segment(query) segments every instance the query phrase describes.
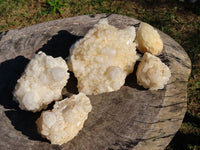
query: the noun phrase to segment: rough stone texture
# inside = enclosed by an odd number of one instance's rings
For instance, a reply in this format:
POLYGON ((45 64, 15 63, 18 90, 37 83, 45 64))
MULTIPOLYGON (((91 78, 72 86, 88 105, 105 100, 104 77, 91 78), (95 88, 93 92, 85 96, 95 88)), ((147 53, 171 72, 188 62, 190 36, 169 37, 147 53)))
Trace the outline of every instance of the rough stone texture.
MULTIPOLYGON (((75 138, 68 143, 61 146, 55 145, 51 145, 47 140, 40 137, 36 130, 35 120, 39 117, 40 113, 33 113, 20 110, 17 105, 12 99, 12 92, 17 80, 20 76, 29 60, 37 50, 41 50, 54 57, 59 56, 65 58, 68 54, 69 47, 78 39, 82 37, 100 18, 108 17, 109 23, 119 28, 123 28, 128 25, 134 25, 138 27, 139 21, 125 16, 117 15, 112 15, 100 14, 102 15, 85 16, 81 16, 48 22, 20 29, 12 30, 6 32, 0 33, 0 125, 0 150, 15 149, 41 149, 84 150, 92 149, 99 150, 125 149, 142 150, 163 150, 168 144, 180 127, 187 108, 187 83, 190 72, 191 63, 189 58, 181 46, 167 35, 159 31, 159 33, 164 43, 164 50, 159 56, 164 63, 168 65, 172 73, 172 76, 169 82, 163 90, 153 91, 146 90, 136 84, 136 79, 135 72, 127 77, 125 85, 119 91, 92 96, 90 96, 93 109, 89 114, 88 118, 83 128, 75 138)), ((76 82, 71 73, 70 83, 67 86, 67 91, 65 88, 64 97, 70 95, 69 92, 77 93, 76 82)))

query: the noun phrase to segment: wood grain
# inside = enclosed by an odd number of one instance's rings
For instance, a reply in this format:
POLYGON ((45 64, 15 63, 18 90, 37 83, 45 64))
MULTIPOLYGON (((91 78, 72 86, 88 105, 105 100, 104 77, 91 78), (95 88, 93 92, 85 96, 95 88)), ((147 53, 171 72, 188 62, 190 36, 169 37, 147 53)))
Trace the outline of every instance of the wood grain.
MULTIPOLYGON (((126 16, 116 15, 99 14, 90 16, 88 15, 57 20, 28 27, 0 33, 0 125, 0 150, 15 149, 47 149, 51 150, 55 149, 64 150, 115 150, 119 149, 147 150, 163 150, 168 144, 180 127, 187 108, 187 83, 191 68, 191 63, 189 58, 182 47, 167 35, 159 31, 164 44, 164 48, 163 53, 159 56, 164 63, 168 65, 172 73, 170 80, 164 90, 152 91, 146 90, 136 84, 135 72, 127 77, 125 85, 118 91, 88 97, 90 97, 93 109, 84 125, 84 127, 74 139, 67 143, 60 146, 50 144, 47 140, 42 138, 36 131, 35 120, 39 117, 40 113, 34 113, 23 111, 18 108, 18 104, 13 101, 12 92, 17 80, 20 76, 28 62, 35 52, 41 50, 54 57, 61 56, 65 59, 68 55, 70 46, 78 39, 84 36, 90 28, 91 28, 102 18, 108 18, 109 23, 119 28, 123 28, 127 26, 138 26, 140 21, 126 16)), ((76 84, 76 80, 72 77, 67 87, 67 92, 65 96, 70 92, 77 93, 76 84)))

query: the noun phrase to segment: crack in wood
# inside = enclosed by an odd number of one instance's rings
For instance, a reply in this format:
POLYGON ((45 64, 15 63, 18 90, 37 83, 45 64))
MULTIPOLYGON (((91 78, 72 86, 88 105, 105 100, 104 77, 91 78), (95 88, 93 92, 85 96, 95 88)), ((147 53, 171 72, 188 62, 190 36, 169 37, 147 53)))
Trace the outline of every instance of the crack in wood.
POLYGON ((150 124, 155 124, 164 122, 169 121, 178 121, 183 120, 181 118, 177 119, 179 118, 174 119, 172 118, 169 119, 161 120, 154 122, 147 122, 136 120, 132 120, 139 123, 150 124))
POLYGON ((183 101, 185 102, 180 102, 167 105, 160 105, 156 106, 150 105, 150 107, 158 108, 162 108, 174 106, 187 103, 187 100, 183 101))

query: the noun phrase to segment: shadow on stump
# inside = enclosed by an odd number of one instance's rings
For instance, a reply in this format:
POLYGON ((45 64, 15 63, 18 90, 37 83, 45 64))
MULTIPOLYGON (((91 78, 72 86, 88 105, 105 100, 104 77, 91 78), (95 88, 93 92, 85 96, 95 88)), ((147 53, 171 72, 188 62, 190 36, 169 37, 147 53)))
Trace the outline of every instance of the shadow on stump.
POLYGON ((47 44, 43 45, 44 46, 37 51, 37 52, 42 51, 48 55, 50 55, 54 57, 58 57, 61 56, 64 60, 68 55, 69 57, 69 50, 73 43, 74 44, 78 39, 82 38, 81 36, 77 36, 73 35, 67 31, 63 30, 60 30, 57 35, 54 35, 51 40, 48 41, 47 44))

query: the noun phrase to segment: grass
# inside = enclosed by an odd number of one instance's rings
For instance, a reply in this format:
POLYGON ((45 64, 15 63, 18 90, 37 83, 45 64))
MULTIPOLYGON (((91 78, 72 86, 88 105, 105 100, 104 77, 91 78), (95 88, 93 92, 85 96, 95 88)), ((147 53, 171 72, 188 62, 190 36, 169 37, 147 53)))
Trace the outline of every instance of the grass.
POLYGON ((30 1, 22 0, 0 0, 0 32, 12 29, 24 27, 39 23, 62 18, 86 14, 109 13, 115 13, 125 15, 136 18, 151 24, 169 35, 177 41, 185 49, 192 61, 192 70, 188 84, 188 107, 186 115, 180 129, 166 149, 167 150, 196 150, 200 149, 200 77, 200 6, 200 1, 195 4, 183 3, 173 0, 135 0, 137 1, 129 0, 120 1, 122 0, 28 0, 30 1))

